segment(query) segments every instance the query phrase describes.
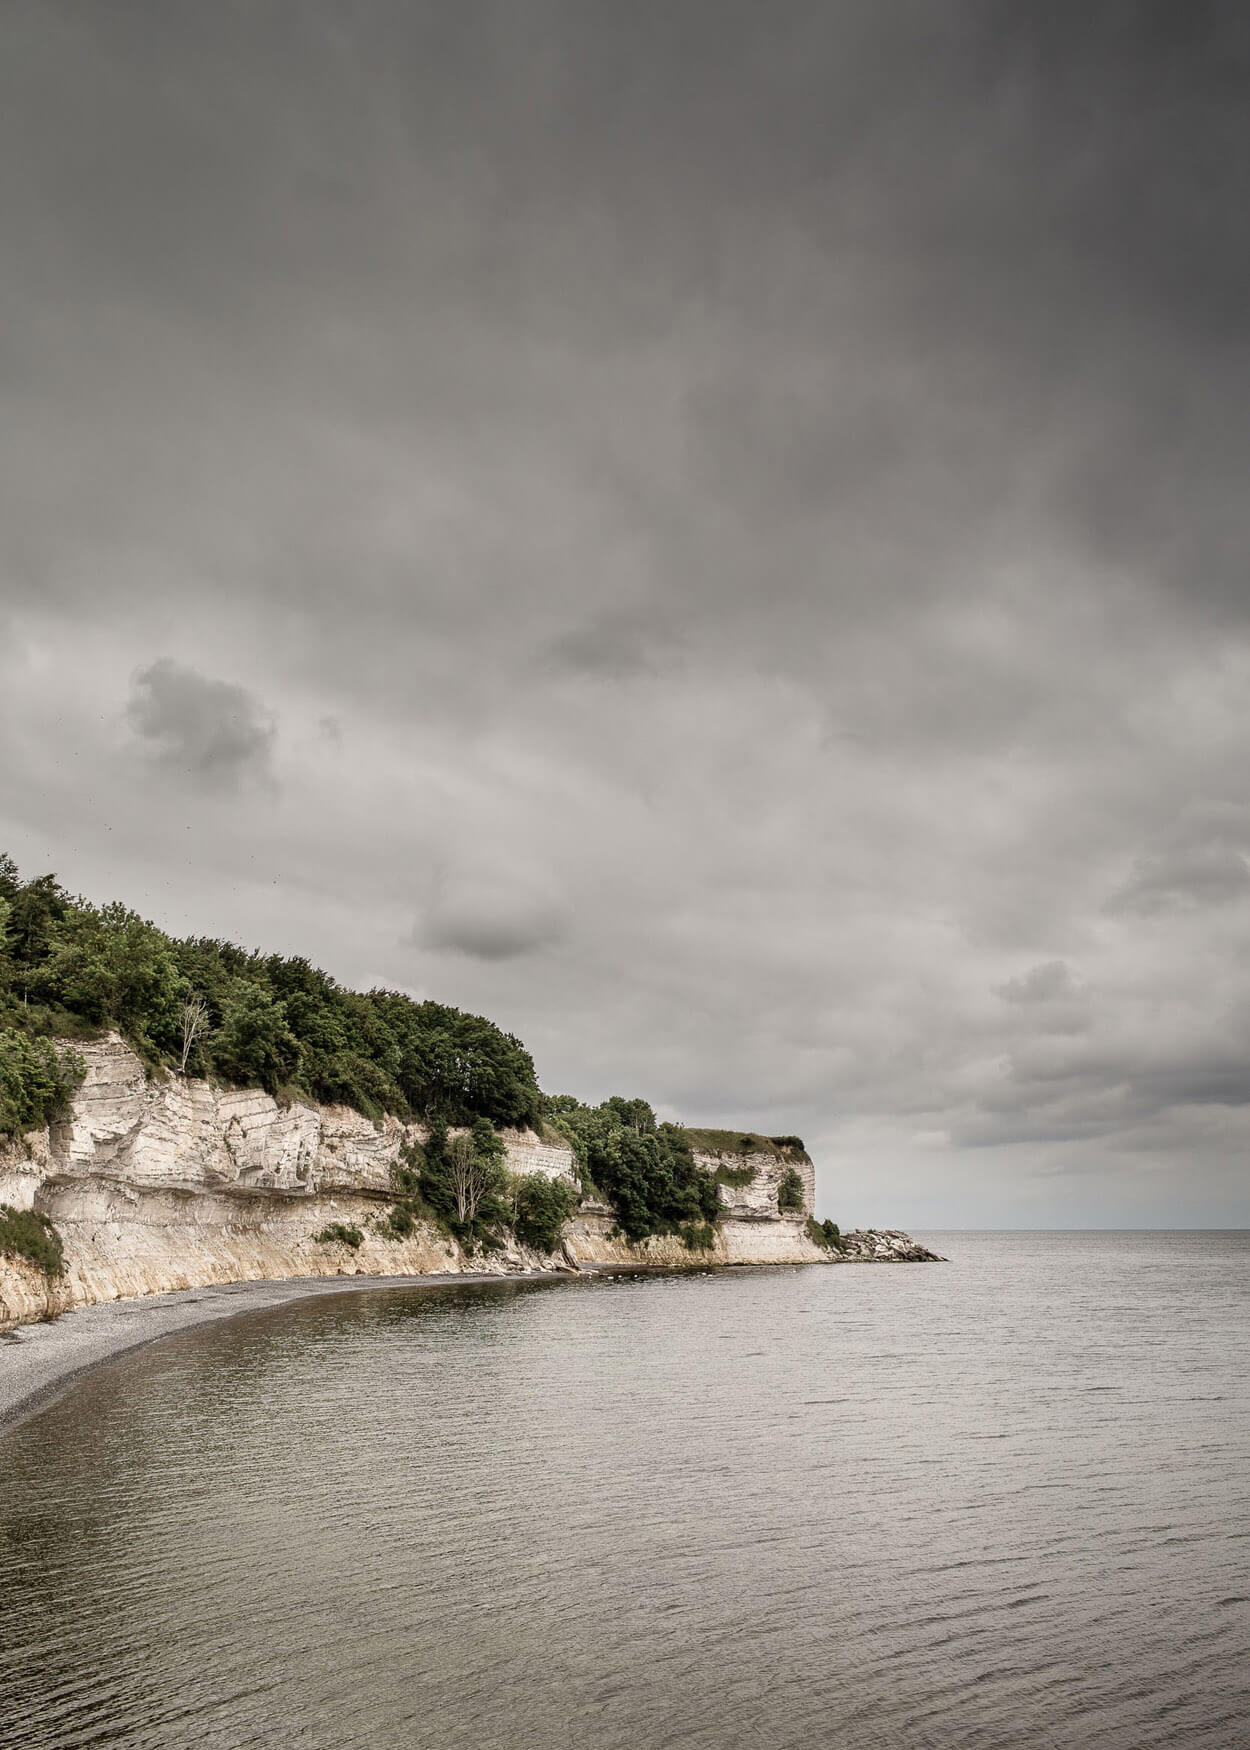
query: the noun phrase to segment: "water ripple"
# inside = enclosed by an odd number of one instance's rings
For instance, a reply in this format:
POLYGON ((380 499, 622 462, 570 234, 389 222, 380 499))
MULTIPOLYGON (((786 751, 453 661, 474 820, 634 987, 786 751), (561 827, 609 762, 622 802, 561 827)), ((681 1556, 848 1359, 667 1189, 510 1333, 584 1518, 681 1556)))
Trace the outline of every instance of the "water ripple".
POLYGON ((1173 1744, 1227 1750, 1246 1739, 1250 1397, 1241 1356, 1250 1305, 1250 1240, 1244 1235, 942 1236, 942 1269, 797 1271, 373 1293, 303 1303, 179 1336, 99 1370, 42 1415, 0 1439, 0 1744, 31 1750, 236 1750, 253 1745, 335 1750, 560 1744, 712 1750, 840 1745, 845 1750, 1152 1750, 1173 1744))

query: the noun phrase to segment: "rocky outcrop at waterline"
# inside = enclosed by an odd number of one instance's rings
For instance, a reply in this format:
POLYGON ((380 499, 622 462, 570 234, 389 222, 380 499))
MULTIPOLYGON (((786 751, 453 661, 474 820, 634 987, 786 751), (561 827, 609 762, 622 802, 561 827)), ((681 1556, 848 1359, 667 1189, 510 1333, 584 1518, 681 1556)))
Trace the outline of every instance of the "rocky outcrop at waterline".
MULTIPOLYGON (((722 1212, 711 1245, 692 1252, 678 1236, 658 1236, 637 1245, 623 1239, 608 1206, 584 1199, 564 1230, 557 1255, 538 1254, 512 1241, 495 1253, 470 1255, 434 1224, 419 1222, 407 1237, 395 1236, 386 1219, 394 1197, 391 1175, 405 1145, 425 1140, 425 1128, 389 1117, 374 1122, 348 1107, 279 1102, 258 1089, 223 1089, 206 1081, 172 1075, 152 1077, 119 1035, 79 1047, 87 1069, 66 1120, 0 1145, 0 1203, 49 1216, 62 1240, 64 1269, 53 1277, 24 1259, 0 1255, 0 1329, 93 1302, 236 1281, 338 1275, 495 1274, 595 1267, 923 1261, 933 1256, 903 1234, 849 1234, 832 1247, 807 1231, 814 1200, 814 1168, 801 1148, 780 1147, 750 1158, 698 1152, 695 1157, 719 1175, 722 1212), (802 1208, 779 1209, 779 1187, 787 1174, 800 1180, 802 1208), (336 1227, 360 1232, 359 1245, 317 1237, 336 1227)), ((572 1148, 527 1130, 502 1131, 510 1171, 576 1181, 572 1148)))

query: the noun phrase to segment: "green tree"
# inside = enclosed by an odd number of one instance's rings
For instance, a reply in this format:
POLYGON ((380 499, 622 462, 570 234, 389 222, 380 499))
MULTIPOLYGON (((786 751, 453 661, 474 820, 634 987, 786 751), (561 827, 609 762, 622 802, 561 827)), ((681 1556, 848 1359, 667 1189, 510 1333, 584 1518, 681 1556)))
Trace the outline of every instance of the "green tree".
POLYGON ((456 1235, 463 1240, 483 1237, 511 1214, 507 1202, 506 1150, 488 1119, 478 1118, 468 1130, 452 1134, 441 1120, 434 1123, 424 1148, 420 1172, 420 1194, 456 1235))
POLYGON ((565 1180, 550 1178, 542 1174, 522 1175, 515 1181, 513 1191, 515 1210, 514 1231, 518 1240, 538 1251, 548 1253, 555 1251, 560 1242, 563 1225, 576 1211, 578 1200, 576 1188, 565 1180))
POLYGON ((286 1084, 312 1098, 345 1103, 375 1118, 387 1113, 468 1127, 480 1117, 495 1125, 523 1125, 537 1119, 541 1102, 531 1058, 521 1042, 484 1019, 435 1002, 416 1002, 398 991, 347 991, 303 957, 265 956, 213 938, 174 940, 122 905, 98 907, 64 893, 52 874, 23 883, 12 859, 0 852, 0 1023, 33 1036, 79 1035, 116 1024, 147 1060, 272 1089, 286 1084), (205 1025, 187 1049, 183 1011, 193 993, 206 1005, 205 1025))
POLYGON ((64 919, 70 908, 70 900, 50 873, 18 887, 15 892, 5 894, 10 907, 6 933, 8 949, 19 984, 25 996, 29 991, 33 977, 53 950, 56 925, 64 919))
POLYGON ((7 932, 12 910, 11 901, 0 890, 0 1004, 8 996, 12 985, 12 972, 13 964, 8 945, 7 932))
POLYGON ((648 1103, 615 1096, 593 1109, 559 1096, 547 1103, 548 1114, 573 1144, 584 1184, 591 1183, 608 1199, 622 1231, 634 1242, 654 1233, 675 1233, 684 1225, 710 1223, 718 1218, 720 1207, 715 1177, 697 1165, 682 1127, 656 1123, 648 1103))
POLYGON ((293 1078, 299 1065, 300 1045, 287 1024, 285 1007, 258 984, 241 982, 230 998, 213 1041, 212 1054, 215 1067, 229 1080, 263 1087, 272 1094, 293 1078))
POLYGON ((100 909, 76 907, 55 926, 53 944, 37 978, 42 995, 96 1025, 116 1024, 132 1038, 160 1050, 171 1051, 181 1038, 180 1012, 187 991, 164 933, 118 903, 100 909))

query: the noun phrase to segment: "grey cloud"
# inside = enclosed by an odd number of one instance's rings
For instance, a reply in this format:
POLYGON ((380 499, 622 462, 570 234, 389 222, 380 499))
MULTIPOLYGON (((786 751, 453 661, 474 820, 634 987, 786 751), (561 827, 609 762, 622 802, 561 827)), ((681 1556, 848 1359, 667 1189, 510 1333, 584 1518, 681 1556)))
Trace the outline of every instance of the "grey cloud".
POLYGON ((558 943, 566 932, 567 920, 559 904, 549 896, 508 880, 506 875, 494 878, 447 878, 440 882, 432 899, 414 929, 412 940, 420 948, 493 963, 531 956, 558 943))
POLYGON ((1158 848, 1136 859, 1129 879, 1109 898, 1108 911, 1148 915, 1230 904, 1248 897, 1250 889, 1250 809, 1236 803, 1190 804, 1164 836, 1158 848))
POLYGON ((665 660, 671 661, 674 653, 671 644, 666 648, 661 625, 645 626, 625 618, 604 615, 554 639, 545 652, 545 664, 555 671, 606 679, 622 679, 656 671, 665 660))
POLYGON ((1060 960, 1039 964, 1025 974, 1015 977, 997 988, 997 993, 1007 1002, 1033 1005, 1068 1000, 1079 997, 1082 993, 1067 964, 1060 960))
POLYGON ((257 699, 240 685, 210 678, 165 657, 135 674, 126 710, 127 722, 159 764, 208 788, 234 788, 246 779, 268 778, 276 729, 257 699))
POLYGON ((0 67, 7 420, 0 434, 0 729, 6 758, 0 841, 84 891, 122 894, 175 923, 313 955, 349 981, 396 983, 499 1017, 533 1046, 546 1082, 596 1095, 632 1086, 688 1117, 802 1132, 829 1158, 829 1214, 905 1221, 1039 1215, 1018 1184, 1075 1156, 1130 1206, 1194 1214, 1191 1186, 1211 1187, 1208 1214, 1250 1213, 1230 1177, 1250 943, 1247 566, 1248 18, 1232 5, 1008 8, 971 0, 780 0, 774 7, 595 0, 186 8, 48 1, 3 12, 0 67), (167 786, 136 785, 135 752, 231 803, 170 820, 167 786), (1129 1184, 1111 1173, 1132 1138, 1153 1162, 1129 1184))
POLYGON ((1228 904, 1250 895, 1250 867, 1244 854, 1228 847, 1206 846, 1172 852, 1139 860, 1129 881, 1109 902, 1110 910, 1148 915, 1172 909, 1228 904))

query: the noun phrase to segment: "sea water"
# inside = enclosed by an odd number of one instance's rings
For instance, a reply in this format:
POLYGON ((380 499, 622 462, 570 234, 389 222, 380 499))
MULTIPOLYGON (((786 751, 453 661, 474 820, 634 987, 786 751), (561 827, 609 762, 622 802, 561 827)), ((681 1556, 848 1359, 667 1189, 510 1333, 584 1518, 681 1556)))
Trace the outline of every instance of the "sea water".
POLYGON ((132 1746, 153 1750, 543 1746, 946 1749, 1250 1745, 1250 1236, 1240 1233, 975 1234, 927 1236, 947 1264, 754 1270, 517 1285, 372 1290, 239 1318, 166 1340, 91 1373, 56 1404, 0 1437, 0 1744, 29 1747, 132 1746))

